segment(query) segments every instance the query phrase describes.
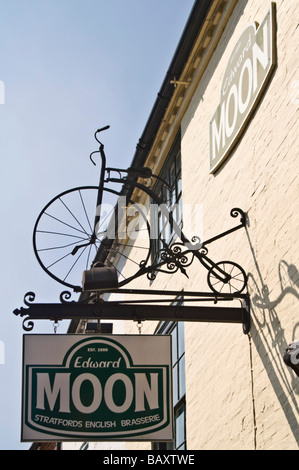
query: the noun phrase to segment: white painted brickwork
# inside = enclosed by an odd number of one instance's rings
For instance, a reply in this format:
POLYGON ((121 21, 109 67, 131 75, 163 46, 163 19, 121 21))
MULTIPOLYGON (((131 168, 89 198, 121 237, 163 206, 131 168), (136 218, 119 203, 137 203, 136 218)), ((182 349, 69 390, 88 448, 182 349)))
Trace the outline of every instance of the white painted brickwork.
POLYGON ((231 155, 215 175, 209 175, 207 119, 218 105, 221 80, 230 52, 247 23, 251 21, 262 21, 269 7, 267 2, 239 1, 224 33, 220 44, 199 86, 182 124, 183 186, 183 201, 203 203, 205 237, 221 232, 229 221, 229 212, 232 207, 241 207, 248 215, 248 230, 229 235, 225 243, 217 242, 217 258, 237 260, 249 273, 249 287, 252 304, 251 344, 246 336, 242 335, 238 326, 212 325, 187 325, 187 394, 188 444, 190 449, 298 449, 299 438, 298 413, 298 377, 283 364, 282 356, 287 344, 299 337, 298 317, 299 313, 298 206, 299 187, 298 166, 299 147, 298 130, 298 104, 293 97, 298 73, 298 25, 297 16, 299 1, 277 1, 277 66, 269 85, 241 140, 231 155))
MULTIPOLYGON (((235 150, 214 175, 209 174, 209 144, 208 123, 218 104, 221 82, 230 53, 240 35, 249 22, 262 22, 271 4, 254 0, 240 0, 235 8, 216 50, 200 82, 181 123, 182 149, 183 204, 202 205, 203 215, 204 240, 236 224, 236 220, 229 217, 232 207, 239 207, 248 213, 248 224, 246 228, 210 245, 209 253, 214 261, 229 260, 238 262, 249 274, 249 288, 252 305, 252 324, 250 336, 244 335, 240 325, 186 323, 187 437, 188 449, 285 449, 299 449, 299 380, 283 361, 282 356, 288 344, 299 337, 299 274, 298 244, 299 150, 298 126, 299 91, 298 50, 299 39, 298 14, 299 0, 277 0, 277 65, 265 93, 235 150)), ((206 270, 195 262, 188 271, 190 280, 179 274, 160 276, 152 283, 152 288, 169 289, 206 290, 206 270)), ((145 322, 141 333, 153 333, 156 325, 145 322)), ((131 449, 150 448, 150 444, 126 444, 131 449)), ((139 279, 136 288, 148 288, 148 281, 139 279)), ((138 327, 133 323, 126 326, 126 331, 136 333, 138 327)))

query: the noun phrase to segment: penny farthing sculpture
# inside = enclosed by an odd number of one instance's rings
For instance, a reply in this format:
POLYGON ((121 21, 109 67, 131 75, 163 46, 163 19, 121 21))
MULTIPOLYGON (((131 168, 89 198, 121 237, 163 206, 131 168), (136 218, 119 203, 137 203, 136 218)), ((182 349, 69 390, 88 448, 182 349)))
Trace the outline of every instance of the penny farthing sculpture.
MULTIPOLYGON (((126 169, 106 168, 106 158, 103 144, 98 139, 98 134, 110 127, 106 126, 95 132, 95 138, 99 145, 99 150, 91 153, 90 158, 94 164, 95 153, 101 156, 101 168, 98 186, 84 186, 72 188, 57 195, 42 209, 35 223, 33 234, 33 247, 37 260, 45 272, 59 283, 79 293, 82 289, 82 273, 109 260, 109 265, 116 269, 118 277, 118 287, 124 286, 137 277, 144 275, 153 280, 158 272, 171 273, 179 271, 187 275, 187 269, 196 258, 207 271, 207 282, 212 292, 223 294, 239 294, 245 289, 247 281, 245 272, 241 266, 231 261, 214 262, 208 256, 207 245, 245 225, 245 214, 238 208, 231 210, 231 217, 241 216, 241 223, 235 227, 202 243, 195 235, 189 240, 177 225, 165 203, 154 190, 154 186, 159 177, 153 174, 148 167, 126 169), (135 203, 131 194, 136 187, 158 206, 176 234, 175 241, 170 244, 160 236, 158 252, 153 260, 153 240, 149 215, 145 207, 135 203), (130 265, 128 277, 124 277, 120 266, 125 263, 130 265), (130 257, 130 247, 133 253, 130 257)), ((160 181, 161 185, 166 185, 166 181, 160 181)))

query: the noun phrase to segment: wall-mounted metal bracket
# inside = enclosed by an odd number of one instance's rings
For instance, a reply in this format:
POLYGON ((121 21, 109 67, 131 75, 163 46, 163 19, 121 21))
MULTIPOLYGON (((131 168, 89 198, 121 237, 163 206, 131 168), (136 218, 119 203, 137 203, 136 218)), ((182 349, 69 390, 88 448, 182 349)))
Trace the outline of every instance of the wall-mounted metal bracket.
MULTIPOLYGON (((24 302, 27 307, 23 307, 14 310, 13 314, 23 316, 23 329, 30 332, 34 326, 33 320, 50 320, 56 322, 63 320, 88 320, 92 319, 105 320, 132 320, 139 323, 147 320, 154 321, 212 322, 229 323, 242 323, 244 334, 248 334, 250 327, 250 302, 247 294, 241 294, 237 296, 226 295, 216 296, 212 293, 184 292, 184 305, 161 305, 162 301, 170 303, 170 300, 158 299, 145 300, 109 301, 98 300, 95 298, 87 303, 68 300, 72 297, 69 292, 63 292, 60 296, 61 303, 34 303, 35 295, 32 291, 24 296, 24 302), (236 299, 240 300, 240 307, 231 307, 215 306, 220 301, 231 301, 236 299), (191 301, 213 302, 214 306, 185 305, 191 301)), ((118 289, 117 293, 141 295, 147 294, 168 296, 172 297, 181 293, 170 291, 153 291, 125 289, 118 289)))

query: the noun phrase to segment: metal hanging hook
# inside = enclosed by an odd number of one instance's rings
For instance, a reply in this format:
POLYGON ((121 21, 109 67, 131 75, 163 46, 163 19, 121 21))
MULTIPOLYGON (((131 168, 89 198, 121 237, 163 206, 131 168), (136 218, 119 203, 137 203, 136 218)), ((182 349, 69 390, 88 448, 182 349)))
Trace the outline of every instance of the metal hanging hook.
POLYGON ((57 333, 57 329, 59 326, 59 322, 58 321, 54 321, 53 325, 54 333, 55 335, 57 333))
POLYGON ((139 333, 140 334, 141 334, 141 330, 143 325, 141 321, 138 321, 137 326, 139 333))

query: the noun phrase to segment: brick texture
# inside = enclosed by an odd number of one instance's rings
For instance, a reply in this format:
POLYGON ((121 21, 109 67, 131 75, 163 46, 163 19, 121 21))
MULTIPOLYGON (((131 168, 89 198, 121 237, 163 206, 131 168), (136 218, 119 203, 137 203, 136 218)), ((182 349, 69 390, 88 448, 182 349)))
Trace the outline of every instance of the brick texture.
MULTIPOLYGON (((242 32, 249 22, 262 22, 271 4, 255 0, 240 0, 231 16, 220 42, 199 84, 181 123, 182 141, 182 161, 183 203, 192 206, 193 235, 203 231, 203 238, 207 239, 236 224, 229 211, 234 207, 241 207, 248 215, 247 227, 210 245, 209 254, 214 261, 229 260, 236 261, 249 273, 252 325, 249 337, 243 334, 241 325, 190 323, 185 325, 186 359, 187 441, 188 449, 232 449, 285 450, 298 449, 299 439, 298 412, 299 379, 284 363, 282 357, 285 349, 290 342, 299 338, 298 313, 299 283, 298 236, 299 230, 298 213, 299 179, 298 117, 299 97, 298 48, 298 0, 281 0, 276 2, 277 30, 277 65, 265 92, 253 116, 235 149, 215 174, 209 174, 209 120, 219 103, 220 86, 230 53, 242 32), (199 206, 203 216, 196 227, 195 219, 199 206)), ((207 290, 205 269, 194 261, 188 272, 189 280, 180 274, 161 275, 151 284, 153 288, 166 289, 207 290)), ((145 322, 141 333, 153 333, 157 324, 145 322)), ((139 279, 135 286, 139 288, 148 288, 150 284, 146 279, 139 279)), ((137 324, 130 323, 125 326, 128 333, 137 333, 137 324)), ((126 448, 150 448, 150 444, 131 443, 126 448)))

